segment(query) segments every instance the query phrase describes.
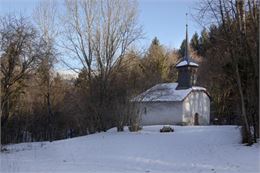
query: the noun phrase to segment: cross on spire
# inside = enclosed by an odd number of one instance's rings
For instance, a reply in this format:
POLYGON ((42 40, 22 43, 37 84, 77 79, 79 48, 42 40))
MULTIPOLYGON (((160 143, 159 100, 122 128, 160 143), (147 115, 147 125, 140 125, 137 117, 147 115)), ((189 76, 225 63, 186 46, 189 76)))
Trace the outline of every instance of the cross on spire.
POLYGON ((186 40, 185 51, 185 55, 184 59, 188 61, 189 57, 189 50, 188 35, 188 13, 186 13, 186 40))

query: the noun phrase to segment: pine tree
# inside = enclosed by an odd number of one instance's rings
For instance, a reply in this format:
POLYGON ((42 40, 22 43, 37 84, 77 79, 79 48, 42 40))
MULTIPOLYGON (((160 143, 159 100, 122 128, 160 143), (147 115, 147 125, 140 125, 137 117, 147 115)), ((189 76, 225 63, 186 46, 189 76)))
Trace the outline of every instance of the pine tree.
POLYGON ((186 39, 184 39, 181 44, 179 51, 179 55, 180 53, 181 57, 184 57, 185 53, 185 49, 186 45, 185 47, 186 41, 186 39))
POLYGON ((190 44, 193 49, 198 52, 200 49, 199 41, 199 37, 196 31, 195 33, 192 37, 191 42, 190 44))
POLYGON ((157 37, 155 37, 152 41, 150 46, 145 56, 144 57, 142 64, 142 68, 145 75, 147 79, 147 87, 150 87, 155 84, 167 80, 168 75, 169 71, 168 72, 169 68, 167 66, 167 59, 166 52, 162 45, 160 43, 157 37))
POLYGON ((209 35, 205 28, 204 28, 201 33, 201 35, 198 41, 199 41, 199 43, 198 54, 202 56, 205 56, 206 51, 208 46, 209 46, 209 35))

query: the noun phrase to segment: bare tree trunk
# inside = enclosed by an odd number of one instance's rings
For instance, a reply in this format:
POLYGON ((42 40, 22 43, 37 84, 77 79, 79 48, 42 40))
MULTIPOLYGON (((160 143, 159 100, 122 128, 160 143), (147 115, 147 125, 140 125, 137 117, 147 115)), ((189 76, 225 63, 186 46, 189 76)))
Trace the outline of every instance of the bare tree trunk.
POLYGON ((41 58, 41 71, 38 72, 42 74, 40 83, 40 84, 44 84, 45 89, 44 94, 45 100, 46 98, 46 103, 48 118, 48 129, 47 131, 48 135, 48 139, 50 142, 53 141, 53 122, 54 114, 52 109, 51 96, 51 87, 52 89, 51 82, 52 78, 51 73, 56 59, 56 55, 54 51, 54 46, 55 38, 56 38, 58 34, 56 26, 57 25, 56 20, 56 10, 57 12, 55 1, 53 0, 47 2, 43 0, 42 0, 37 7, 34 12, 34 18, 38 26, 38 29, 42 35, 43 39, 45 43, 45 54, 46 55, 41 58))
MULTIPOLYGON (((245 0, 241 0, 236 2, 236 6, 237 12, 236 17, 239 25, 238 25, 240 37, 240 40, 241 48, 243 48, 243 52, 245 52, 245 56, 249 59, 250 65, 251 69, 252 67, 253 75, 253 86, 254 84, 253 91, 250 92, 256 94, 257 94, 259 90, 258 89, 258 66, 257 62, 255 62, 254 58, 252 55, 252 51, 249 45, 247 37, 246 19, 245 0)), ((259 132, 255 131, 256 129, 256 124, 254 116, 256 115, 258 111, 256 109, 256 112, 254 112, 250 111, 249 113, 251 114, 252 118, 252 123, 248 122, 248 124, 252 124, 254 128, 254 141, 256 141, 257 133, 259 132)), ((251 103, 250 104, 257 109, 258 105, 257 103, 258 101, 257 97, 253 97, 253 99, 251 103)), ((251 16, 252 20, 251 22, 253 23, 253 28, 258 28, 256 27, 255 26, 253 16, 251 16)), ((248 72, 248 67, 246 67, 247 71, 246 72, 248 76, 249 70, 248 72)), ((249 8, 249 10, 252 10, 252 9, 249 8)), ((258 38, 259 37, 255 38, 258 39, 258 38)), ((248 12, 251 13, 250 11, 248 12)))
POLYGON ((241 106, 241 115, 244 121, 245 128, 246 132, 246 134, 248 145, 251 145, 252 143, 252 136, 248 120, 246 113, 246 109, 245 104, 243 91, 241 83, 241 80, 238 67, 238 64, 235 64, 235 68, 236 78, 237 83, 240 96, 241 106))
POLYGON ((49 141, 52 142, 53 140, 53 119, 54 115, 52 110, 50 98, 50 94, 48 91, 47 96, 47 101, 48 117, 48 121, 49 125, 48 123, 49 129, 48 128, 49 135, 49 141))

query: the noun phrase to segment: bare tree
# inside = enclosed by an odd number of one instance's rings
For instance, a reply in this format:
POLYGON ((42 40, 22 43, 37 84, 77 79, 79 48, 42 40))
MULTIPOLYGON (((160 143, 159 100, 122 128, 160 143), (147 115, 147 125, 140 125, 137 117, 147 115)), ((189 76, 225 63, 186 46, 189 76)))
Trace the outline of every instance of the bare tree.
POLYGON ((97 118, 102 122, 105 114, 107 114, 106 105, 108 103, 106 100, 110 84, 115 78, 111 77, 115 67, 119 66, 128 49, 132 44, 142 36, 142 29, 137 23, 137 5, 135 1, 107 0, 85 0, 87 1, 79 0, 73 1, 65 0, 66 8, 66 14, 64 19, 63 17, 64 27, 64 36, 65 40, 63 45, 65 49, 73 53, 69 54, 76 59, 83 68, 86 75, 86 79, 88 80, 88 86, 91 96, 95 95, 94 92, 97 93, 96 98, 98 100, 93 106, 97 115, 97 118))
POLYGON ((48 130, 49 140, 52 141, 53 125, 53 120, 54 116, 51 99, 52 92, 53 76, 53 72, 54 64, 56 61, 56 54, 54 46, 57 35, 58 34, 56 26, 57 22, 56 9, 56 3, 52 0, 47 1, 40 1, 34 12, 34 19, 38 29, 41 36, 41 40, 43 43, 42 51, 42 55, 39 60, 40 60, 39 67, 37 70, 39 78, 38 81, 40 87, 41 85, 41 90, 43 93, 43 101, 46 105, 48 117, 48 126, 49 126, 48 130))
POLYGON ((93 75, 93 71, 98 71, 101 75, 105 77, 110 74, 112 68, 117 62, 121 60, 129 47, 132 43, 141 37, 141 29, 137 24, 137 13, 136 4, 134 1, 106 0, 97 1, 93 0, 89 0, 85 1, 81 0, 75 1, 66 1, 66 15, 64 19, 65 25, 65 36, 66 42, 64 45, 70 52, 71 50, 81 64, 88 72, 89 78, 93 75))
POLYGON ((259 45, 259 39, 252 39, 252 34, 252 30, 256 32, 253 33, 258 33, 255 28, 258 28, 258 24, 256 24, 256 20, 259 19, 259 5, 256 1, 234 0, 228 1, 220 0, 208 1, 210 0, 205 0, 201 7, 199 9, 198 17, 205 21, 206 18, 206 23, 214 23, 218 25, 221 29, 223 36, 217 38, 219 42, 221 42, 226 51, 232 61, 231 66, 237 86, 237 90, 239 94, 240 101, 241 115, 245 128, 246 140, 249 145, 253 143, 253 140, 250 127, 253 122, 255 131, 255 140, 258 135, 257 120, 253 114, 257 114, 258 110, 255 110, 255 113, 249 113, 248 108, 250 108, 250 105, 257 109, 256 102, 257 104, 257 99, 255 99, 249 104, 250 94, 255 98, 253 95, 257 94, 259 86, 258 85, 259 78, 258 73, 259 72, 258 67, 259 61, 258 56, 259 52, 254 52, 252 51, 257 50, 256 45, 259 45), (251 74, 255 77, 252 81, 254 87, 252 92, 251 90, 249 95, 249 87, 249 80, 242 80, 247 76, 247 79, 249 79, 251 74), (251 30, 251 32, 247 32, 247 26, 249 26, 249 30, 251 30), (241 62, 247 62, 242 65, 241 66, 241 62), (250 73, 250 68, 254 69, 252 71, 250 73), (251 115, 252 114, 252 121, 250 122, 251 115))
POLYGON ((9 16, 1 18, 0 30, 1 62, 1 108, 2 112, 1 117, 1 124, 3 128, 11 114, 13 114, 15 106, 15 101, 25 86, 24 80, 28 75, 33 68, 35 64, 35 60, 39 57, 39 49, 37 41, 35 41, 36 35, 35 31, 32 26, 29 25, 24 18, 20 17, 19 19, 9 16))
POLYGON ((2 117, 1 122, 2 126, 5 123, 12 112, 10 111, 15 107, 12 103, 12 98, 16 97, 16 93, 22 90, 22 87, 18 84, 22 84, 23 80, 32 69, 35 61, 38 56, 38 47, 36 47, 35 36, 36 38, 35 31, 22 17, 18 19, 10 17, 1 18, 1 26, 0 30, 1 44, 1 101, 2 117))

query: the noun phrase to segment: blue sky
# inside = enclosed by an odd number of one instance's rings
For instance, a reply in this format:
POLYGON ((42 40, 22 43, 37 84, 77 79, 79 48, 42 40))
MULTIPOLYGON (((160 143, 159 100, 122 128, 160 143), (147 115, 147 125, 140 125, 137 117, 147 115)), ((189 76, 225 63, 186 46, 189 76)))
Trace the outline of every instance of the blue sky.
MULTIPOLYGON (((156 36, 160 41, 161 43, 170 48, 179 48, 180 45, 185 36, 186 13, 190 14, 195 11, 193 10, 196 5, 197 0, 139 0, 140 17, 139 18, 140 22, 143 26, 144 31, 146 35, 146 39, 144 41, 145 44, 150 44, 151 40, 156 36)), ((188 16, 189 32, 190 37, 196 32, 200 33, 202 28, 196 23, 190 15, 188 16)))
MULTIPOLYGON (((198 0, 138 0, 139 6, 139 22, 142 26, 145 34, 145 38, 140 42, 144 47, 148 47, 154 37, 157 36, 161 43, 169 48, 179 48, 180 45, 185 36, 185 29, 186 17, 185 13, 193 14, 195 5, 198 0)), ((13 13, 22 14, 26 16, 30 16, 38 0, 0 0, 0 15, 8 13, 13 13)), ((189 35, 190 37, 196 32, 194 31, 200 32, 202 28, 196 23, 189 14, 188 20, 189 28, 189 35)), ((63 2, 63 0, 59 0, 57 1, 63 2)))

